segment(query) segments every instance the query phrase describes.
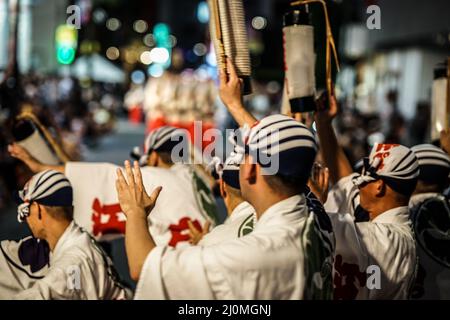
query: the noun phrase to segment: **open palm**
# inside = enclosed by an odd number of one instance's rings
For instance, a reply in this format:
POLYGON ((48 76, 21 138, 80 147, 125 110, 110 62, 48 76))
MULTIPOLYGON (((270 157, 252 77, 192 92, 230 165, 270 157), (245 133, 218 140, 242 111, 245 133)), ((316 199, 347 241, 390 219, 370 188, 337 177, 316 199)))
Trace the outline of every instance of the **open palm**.
POLYGON ((117 170, 116 188, 118 193, 118 197, 121 208, 127 217, 130 215, 139 215, 148 216, 154 207, 162 187, 155 188, 151 195, 148 195, 143 184, 142 175, 138 162, 134 161, 134 169, 132 169, 129 161, 125 161, 125 171, 126 179, 121 169, 117 170))

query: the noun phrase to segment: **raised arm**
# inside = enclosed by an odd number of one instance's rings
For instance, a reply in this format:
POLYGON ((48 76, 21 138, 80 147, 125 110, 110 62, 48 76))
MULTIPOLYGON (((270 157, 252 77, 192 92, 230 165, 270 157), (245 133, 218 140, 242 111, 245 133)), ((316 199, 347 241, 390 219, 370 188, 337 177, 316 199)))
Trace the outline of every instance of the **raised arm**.
POLYGON ((121 208, 127 218, 125 237, 125 244, 130 273, 131 278, 136 281, 138 280, 145 261, 148 255, 156 246, 156 245, 150 233, 147 218, 154 206, 162 188, 160 187, 156 188, 150 196, 146 192, 143 183, 141 173, 138 162, 134 161, 134 170, 132 170, 129 161, 125 161, 126 180, 121 169, 117 170, 116 188, 118 193, 118 197, 121 208))
POLYGON ((242 80, 238 76, 231 60, 227 57, 227 69, 229 73, 228 76, 225 71, 221 70, 220 75, 220 97, 222 101, 225 105, 235 120, 241 127, 245 124, 249 125, 251 127, 256 121, 252 114, 248 112, 245 108, 243 104, 242 97, 242 80))
POLYGON ((351 174, 353 171, 349 161, 346 156, 342 148, 338 143, 336 135, 332 126, 332 121, 337 113, 337 103, 336 98, 332 94, 329 105, 329 109, 325 107, 324 99, 319 99, 317 102, 317 106, 318 110, 315 115, 316 125, 318 133, 322 156, 326 166, 329 170, 330 179, 333 184, 338 182, 342 178, 351 174))
POLYGON ((37 173, 46 170, 55 170, 60 172, 64 174, 65 172, 65 165, 48 165, 40 163, 39 161, 30 155, 28 151, 19 145, 15 143, 8 145, 8 151, 12 157, 20 160, 26 164, 33 173, 37 173))
POLYGON ((440 145, 443 150, 450 155, 450 130, 447 129, 440 132, 440 145))

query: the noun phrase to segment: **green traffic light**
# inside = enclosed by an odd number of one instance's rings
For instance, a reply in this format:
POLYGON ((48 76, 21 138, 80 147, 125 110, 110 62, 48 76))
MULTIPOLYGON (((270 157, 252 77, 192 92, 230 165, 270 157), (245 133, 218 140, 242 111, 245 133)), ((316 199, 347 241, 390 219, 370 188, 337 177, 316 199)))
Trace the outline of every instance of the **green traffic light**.
POLYGON ((57 27, 55 34, 56 58, 58 63, 66 65, 73 63, 75 57, 78 39, 78 32, 74 27, 63 24, 57 27))
POLYGON ((65 46, 58 46, 57 49, 57 55, 56 53, 58 63, 66 65, 70 64, 74 61, 75 55, 75 50, 73 47, 65 46))

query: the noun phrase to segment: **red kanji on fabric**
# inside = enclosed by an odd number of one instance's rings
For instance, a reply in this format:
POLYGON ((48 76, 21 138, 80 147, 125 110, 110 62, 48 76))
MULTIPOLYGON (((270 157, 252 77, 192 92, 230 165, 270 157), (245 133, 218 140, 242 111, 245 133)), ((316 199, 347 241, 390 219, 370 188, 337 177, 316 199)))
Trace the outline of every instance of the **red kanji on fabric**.
POLYGON ((169 244, 169 246, 175 247, 176 246, 178 242, 187 241, 189 241, 190 238, 188 234, 182 232, 189 229, 188 225, 188 221, 192 221, 192 223, 196 229, 202 232, 202 228, 201 225, 198 220, 192 220, 188 217, 184 217, 179 220, 178 224, 172 224, 168 227, 171 233, 171 238, 169 244))
POLYGON ((109 234, 125 234, 125 227, 126 221, 119 221, 118 217, 122 210, 119 204, 102 205, 99 199, 95 198, 92 205, 93 212, 92 216, 93 226, 93 235, 95 236, 109 234), (101 217, 107 215, 107 219, 101 217), (102 223, 102 220, 107 220, 106 222, 102 223))
POLYGON ((334 300, 351 300, 355 299, 357 295, 360 288, 366 286, 367 276, 366 272, 361 272, 357 264, 351 264, 344 262, 341 255, 337 255, 334 263, 335 269, 334 280, 333 278, 334 286, 334 300))
POLYGON ((384 165, 384 159, 388 157, 390 154, 389 149, 390 151, 393 147, 400 146, 397 144, 378 144, 376 151, 377 152, 373 157, 374 159, 378 158, 380 159, 380 163, 377 168, 377 170, 379 170, 383 169, 384 165))

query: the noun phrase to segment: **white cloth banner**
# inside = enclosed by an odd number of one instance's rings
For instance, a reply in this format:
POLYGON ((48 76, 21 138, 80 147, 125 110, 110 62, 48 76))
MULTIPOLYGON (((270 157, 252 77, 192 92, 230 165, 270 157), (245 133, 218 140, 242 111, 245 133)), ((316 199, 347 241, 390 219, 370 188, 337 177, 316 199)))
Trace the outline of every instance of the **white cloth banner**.
MULTIPOLYGON (((170 169, 147 167, 142 168, 142 175, 146 192, 151 193, 158 185, 163 187, 155 207, 149 217, 150 230, 157 244, 175 246, 180 242, 185 242, 190 239, 187 234, 188 230, 187 223, 190 219, 199 230, 207 220, 212 222, 213 227, 216 223, 215 202, 211 192, 207 185, 191 167, 186 165, 176 164, 170 169)), ((122 212, 118 201, 115 183, 117 166, 109 163, 94 163, 68 162, 66 166, 65 173, 74 188, 74 221, 98 239, 106 240, 124 234, 126 218, 122 212)))

